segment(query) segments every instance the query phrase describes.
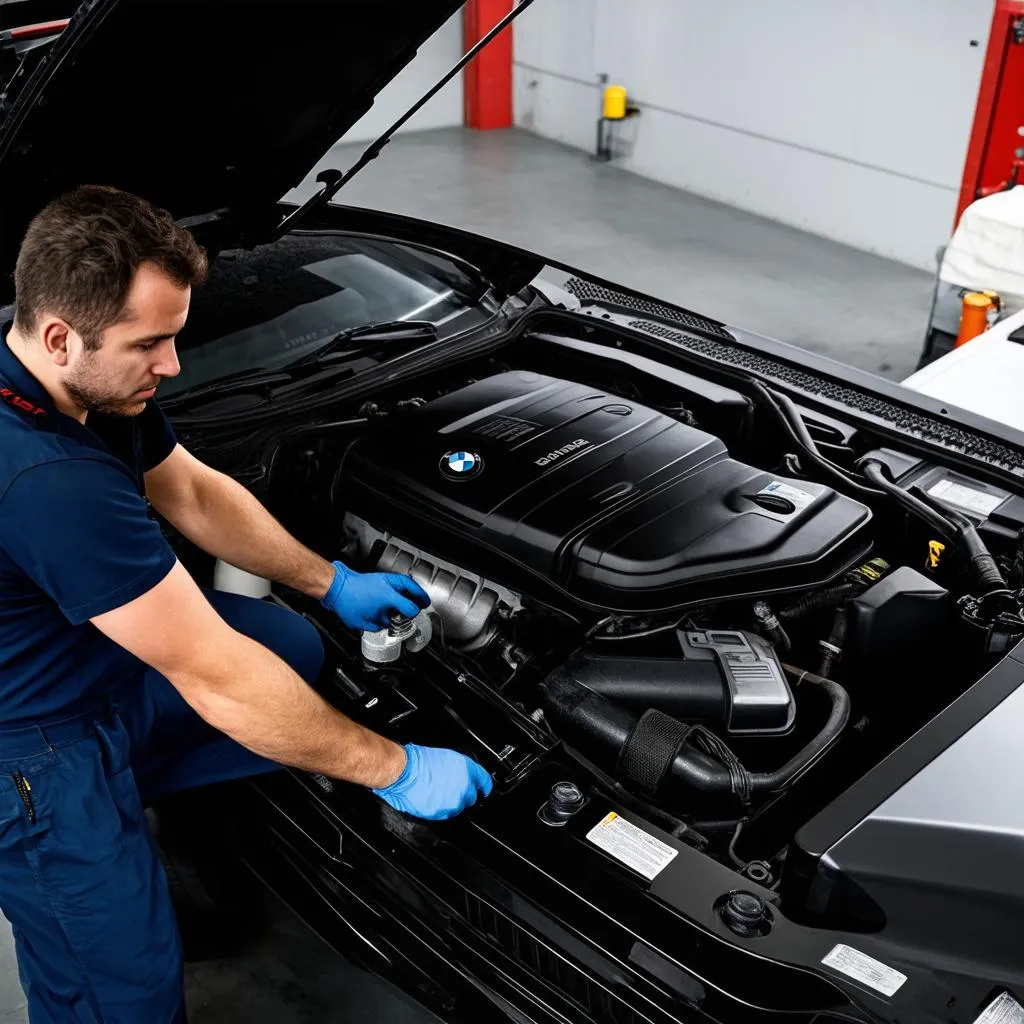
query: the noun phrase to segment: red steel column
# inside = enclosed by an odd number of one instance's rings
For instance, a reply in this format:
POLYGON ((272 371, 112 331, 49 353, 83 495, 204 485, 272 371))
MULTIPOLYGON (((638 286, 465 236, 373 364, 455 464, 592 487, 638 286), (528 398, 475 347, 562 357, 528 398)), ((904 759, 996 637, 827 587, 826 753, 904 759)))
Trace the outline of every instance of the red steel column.
MULTIPOLYGON (((509 26, 488 44, 464 69, 464 120, 467 127, 483 130, 510 128, 513 122, 512 97, 512 71, 513 51, 512 26, 509 26)), ((464 9, 464 47, 467 51, 512 10, 514 0, 469 0, 464 9)))
POLYGON ((967 155, 956 217, 957 223, 964 209, 977 198, 979 189, 995 187, 1007 177, 1012 165, 1014 148, 1024 143, 1017 130, 1024 123, 1024 43, 1016 41, 1014 30, 1015 22, 1024 17, 1024 0, 996 0, 973 126, 967 155))

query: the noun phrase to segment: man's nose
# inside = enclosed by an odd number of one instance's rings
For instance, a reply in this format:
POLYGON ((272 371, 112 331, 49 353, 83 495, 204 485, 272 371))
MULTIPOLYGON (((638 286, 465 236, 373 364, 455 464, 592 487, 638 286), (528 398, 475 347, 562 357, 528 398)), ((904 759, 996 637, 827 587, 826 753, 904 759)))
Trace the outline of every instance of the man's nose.
POLYGON ((164 377, 176 377, 180 372, 180 366, 175 347, 173 343, 162 351, 160 357, 152 366, 152 371, 155 376, 164 377))

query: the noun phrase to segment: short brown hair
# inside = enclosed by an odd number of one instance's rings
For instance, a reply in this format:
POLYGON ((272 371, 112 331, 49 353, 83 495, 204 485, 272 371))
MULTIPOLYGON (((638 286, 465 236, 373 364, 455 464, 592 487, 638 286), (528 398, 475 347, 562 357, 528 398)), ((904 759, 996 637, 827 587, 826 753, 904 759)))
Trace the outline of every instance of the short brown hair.
POLYGON ((135 271, 142 262, 153 261, 181 287, 200 285, 205 281, 208 267, 206 254, 187 230, 176 225, 170 213, 131 193, 107 186, 84 185, 51 201, 32 219, 21 245, 15 269, 16 304, 15 321, 19 330, 31 334, 41 314, 49 313, 65 319, 82 337, 87 348, 99 347, 104 329, 121 319, 135 271))

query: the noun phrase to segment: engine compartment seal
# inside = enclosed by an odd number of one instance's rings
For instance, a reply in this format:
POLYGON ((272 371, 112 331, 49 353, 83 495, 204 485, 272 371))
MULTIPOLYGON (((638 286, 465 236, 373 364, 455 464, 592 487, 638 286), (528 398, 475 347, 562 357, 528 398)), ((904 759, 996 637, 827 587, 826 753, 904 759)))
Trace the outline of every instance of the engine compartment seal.
POLYGON ((943 422, 931 416, 898 406, 891 401, 788 365, 772 357, 709 338, 686 333, 652 321, 638 319, 628 322, 630 328, 674 343, 712 360, 769 378, 811 394, 878 418, 897 431, 997 466, 1018 476, 1024 476, 1024 455, 1007 445, 969 432, 950 422, 943 422))

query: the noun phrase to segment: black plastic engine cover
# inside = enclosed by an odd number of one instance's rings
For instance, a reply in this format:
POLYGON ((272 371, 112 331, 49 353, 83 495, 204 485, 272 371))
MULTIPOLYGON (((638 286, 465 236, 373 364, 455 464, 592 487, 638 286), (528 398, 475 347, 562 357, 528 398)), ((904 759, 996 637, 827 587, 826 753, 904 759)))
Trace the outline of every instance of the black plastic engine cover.
POLYGON ((334 483, 335 509, 352 511, 382 530, 482 574, 493 573, 497 555, 504 570, 497 580, 513 588, 524 572, 543 579, 580 603, 603 609, 629 612, 669 610, 721 597, 742 597, 817 586, 843 572, 866 552, 871 514, 868 508, 820 484, 778 477, 732 460, 720 439, 640 405, 585 386, 529 372, 511 371, 478 381, 367 431, 346 451, 334 483))

